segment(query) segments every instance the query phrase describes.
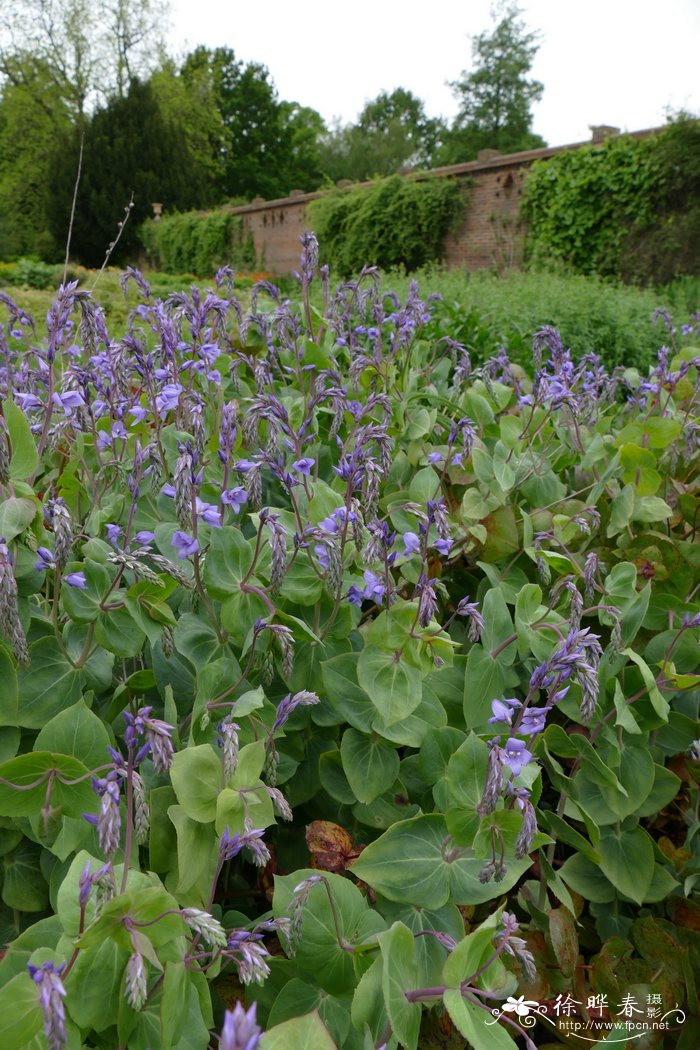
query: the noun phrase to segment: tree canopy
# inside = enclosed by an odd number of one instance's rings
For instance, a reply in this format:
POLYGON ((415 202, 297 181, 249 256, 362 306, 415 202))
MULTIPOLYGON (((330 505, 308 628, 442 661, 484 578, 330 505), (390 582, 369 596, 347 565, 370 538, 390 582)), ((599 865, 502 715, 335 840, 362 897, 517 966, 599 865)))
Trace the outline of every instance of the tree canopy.
POLYGON ((448 136, 441 158, 444 163, 454 163, 473 159, 480 149, 491 148, 506 153, 545 145, 541 137, 532 132, 532 105, 541 98, 544 88, 539 81, 528 78, 538 47, 538 33, 528 30, 520 18, 520 9, 511 2, 495 3, 491 11, 495 27, 476 36, 472 43, 472 69, 462 71, 461 77, 451 85, 460 103, 460 109, 448 136))

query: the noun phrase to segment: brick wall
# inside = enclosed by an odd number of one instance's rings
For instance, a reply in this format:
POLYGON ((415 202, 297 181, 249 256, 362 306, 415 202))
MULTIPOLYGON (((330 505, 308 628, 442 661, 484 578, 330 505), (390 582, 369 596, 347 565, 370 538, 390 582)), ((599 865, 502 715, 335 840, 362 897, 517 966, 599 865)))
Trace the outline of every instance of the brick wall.
MULTIPOLYGON (((517 219, 527 171, 534 161, 550 157, 564 150, 576 149, 589 143, 576 143, 566 146, 546 148, 502 156, 493 150, 483 150, 475 161, 432 170, 430 174, 444 175, 464 182, 469 204, 459 228, 448 233, 444 242, 444 257, 447 265, 471 270, 494 269, 500 272, 519 265, 522 259, 525 230, 517 219)), ((260 267, 276 275, 287 275, 298 269, 300 249, 299 237, 307 229, 306 204, 321 194, 292 191, 289 197, 269 201, 259 200, 230 209, 242 218, 246 235, 251 232, 260 267)), ((592 141, 597 144, 610 135, 617 133, 617 129, 603 126, 592 128, 592 141)), ((646 137, 658 128, 631 133, 634 138, 646 137)), ((405 177, 421 178, 410 174, 405 177)))

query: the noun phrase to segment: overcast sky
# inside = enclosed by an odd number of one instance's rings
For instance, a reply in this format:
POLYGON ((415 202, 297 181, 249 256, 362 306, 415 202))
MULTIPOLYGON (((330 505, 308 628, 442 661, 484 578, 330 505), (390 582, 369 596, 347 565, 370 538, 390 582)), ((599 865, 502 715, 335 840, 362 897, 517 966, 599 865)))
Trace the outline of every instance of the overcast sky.
MULTIPOLYGON (((181 54, 200 44, 231 47, 239 59, 267 65, 281 98, 313 107, 329 122, 338 117, 343 123, 354 121, 365 102, 382 92, 404 87, 423 99, 430 116, 454 117, 457 104, 447 83, 471 64, 471 36, 491 27, 489 0, 350 0, 342 4, 332 0, 244 0, 171 0, 172 24, 169 46, 181 54)), ((700 112, 700 79, 697 68, 700 45, 700 2, 696 0, 522 0, 520 5, 527 28, 540 31, 540 47, 531 73, 545 85, 542 101, 534 108, 534 130, 553 146, 589 139, 589 124, 609 124, 631 131, 664 124, 668 108, 700 112)))

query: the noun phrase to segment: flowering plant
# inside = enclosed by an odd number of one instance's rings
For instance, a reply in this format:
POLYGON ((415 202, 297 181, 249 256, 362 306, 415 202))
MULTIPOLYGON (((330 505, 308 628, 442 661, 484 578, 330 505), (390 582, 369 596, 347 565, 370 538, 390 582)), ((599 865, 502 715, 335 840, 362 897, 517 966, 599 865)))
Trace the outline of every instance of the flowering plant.
POLYGON ((2 917, 10 947, 0 964, 0 1045, 6 1050, 32 1045, 204 1049, 218 1030, 220 1047, 416 1047, 433 1036, 439 1012, 477 1049, 532 1041, 513 1009, 488 1029, 492 1000, 545 1002, 571 990, 616 995, 623 977, 679 1002, 692 996, 692 976, 676 956, 697 951, 698 657, 700 562, 696 556, 699 356, 673 328, 651 374, 606 369, 593 354, 574 361, 553 328, 536 334, 532 377, 502 354, 473 365, 463 345, 428 338, 431 305, 414 286, 403 303, 369 270, 332 291, 313 236, 304 235, 297 305, 261 281, 244 310, 224 269, 212 288, 155 299, 138 271, 125 272, 138 297, 125 336, 111 339, 98 304, 73 283, 60 288, 40 339, 31 318, 0 292, 8 320, 1 328, 0 519, 0 851, 3 856, 2 917), (668 829, 658 815, 672 805, 678 815, 668 829))

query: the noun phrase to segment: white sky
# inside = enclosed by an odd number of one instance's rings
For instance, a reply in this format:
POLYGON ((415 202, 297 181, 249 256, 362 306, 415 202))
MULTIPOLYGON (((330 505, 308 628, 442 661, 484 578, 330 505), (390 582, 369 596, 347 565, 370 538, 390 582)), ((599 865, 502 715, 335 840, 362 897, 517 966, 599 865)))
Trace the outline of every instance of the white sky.
MULTIPOLYGON (((345 0, 200 0, 171 0, 172 25, 169 47, 181 55, 199 45, 232 47, 238 59, 266 64, 281 98, 316 108, 328 123, 338 116, 344 123, 354 121, 365 103, 384 90, 404 87, 424 100, 429 116, 454 117, 457 106, 447 83, 471 65, 471 36, 491 27, 489 0, 345 0)), ((529 29, 540 31, 542 41, 531 74, 544 83, 543 100, 534 107, 534 129, 552 146, 587 140, 591 124, 609 124, 631 131, 664 124, 667 108, 700 112, 700 78, 697 73, 700 44, 700 0, 521 0, 522 18, 529 29)))

